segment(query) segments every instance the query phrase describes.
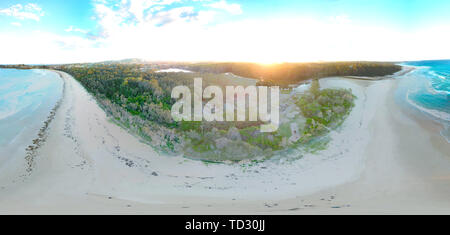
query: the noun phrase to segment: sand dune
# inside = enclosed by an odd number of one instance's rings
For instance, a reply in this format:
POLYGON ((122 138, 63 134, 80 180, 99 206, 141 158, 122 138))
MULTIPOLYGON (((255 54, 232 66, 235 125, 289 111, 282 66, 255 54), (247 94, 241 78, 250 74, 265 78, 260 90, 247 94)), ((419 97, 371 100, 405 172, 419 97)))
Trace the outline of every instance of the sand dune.
POLYGON ((62 102, 50 127, 46 143, 39 149, 31 173, 26 173, 20 156, 0 174, 0 213, 144 213, 148 214, 195 213, 277 213, 402 213, 433 212, 450 213, 450 166, 449 147, 428 121, 413 119, 396 105, 392 96, 396 83, 394 79, 373 82, 333 78, 321 80, 322 87, 351 87, 358 98, 356 106, 341 128, 331 133, 332 141, 328 149, 316 155, 311 154, 291 163, 271 162, 246 167, 235 165, 207 165, 201 162, 161 155, 132 135, 112 122, 79 83, 65 73, 58 72, 65 81, 65 91, 62 102))

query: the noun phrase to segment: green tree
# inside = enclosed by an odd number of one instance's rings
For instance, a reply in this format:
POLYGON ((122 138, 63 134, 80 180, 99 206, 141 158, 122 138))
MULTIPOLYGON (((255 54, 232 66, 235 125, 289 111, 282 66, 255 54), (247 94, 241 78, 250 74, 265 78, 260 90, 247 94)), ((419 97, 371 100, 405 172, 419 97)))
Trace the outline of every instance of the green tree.
POLYGON ((320 94, 320 87, 319 80, 317 79, 313 79, 311 84, 310 91, 314 96, 314 97, 318 97, 320 94))

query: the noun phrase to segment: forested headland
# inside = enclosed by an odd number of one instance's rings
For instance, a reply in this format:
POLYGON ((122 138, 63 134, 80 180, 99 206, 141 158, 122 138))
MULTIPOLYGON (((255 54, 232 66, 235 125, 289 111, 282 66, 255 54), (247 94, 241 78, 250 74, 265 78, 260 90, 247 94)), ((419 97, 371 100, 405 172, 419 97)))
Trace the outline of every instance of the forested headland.
POLYGON ((390 75, 401 70, 401 66, 394 63, 380 62, 324 62, 322 63, 286 63, 269 65, 265 65, 254 63, 200 63, 185 66, 187 69, 198 72, 229 73, 244 77, 258 79, 260 85, 274 85, 285 86, 298 83, 305 80, 336 76, 359 76, 374 77, 390 75))

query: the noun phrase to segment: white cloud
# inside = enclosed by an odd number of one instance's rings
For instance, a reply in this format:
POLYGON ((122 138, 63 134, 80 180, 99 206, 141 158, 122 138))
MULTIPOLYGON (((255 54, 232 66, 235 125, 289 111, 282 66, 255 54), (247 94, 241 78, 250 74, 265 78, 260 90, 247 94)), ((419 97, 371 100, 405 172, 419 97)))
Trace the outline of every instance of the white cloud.
POLYGON ((110 56, 107 51, 101 50, 96 50, 95 42, 81 37, 69 36, 62 36, 45 32, 34 31, 24 35, 13 34, 6 32, 0 32, 0 37, 3 41, 0 45, 0 51, 2 51, 0 58, 0 64, 7 63, 68 63, 76 61, 93 61, 102 60, 104 57, 98 53, 105 53, 106 56, 110 56))
POLYGON ((166 11, 161 11, 153 15, 149 15, 146 19, 146 22, 150 23, 154 23, 154 24, 159 26, 166 25, 171 23, 175 23, 181 21, 190 20, 195 19, 196 14, 193 7, 178 7, 180 8, 176 8, 166 11))
POLYGON ((94 17, 97 21, 98 25, 98 29, 93 38, 108 38, 125 31, 134 31, 141 30, 148 33, 152 28, 173 25, 178 25, 186 23, 190 25, 204 25, 210 23, 213 19, 215 12, 208 10, 198 11, 192 6, 167 7, 182 0, 124 0, 112 4, 106 1, 98 1, 95 5, 95 10, 96 16, 94 17))
POLYGON ((232 14, 237 15, 242 14, 243 12, 241 8, 241 5, 234 3, 231 4, 226 2, 226 0, 221 0, 219 1, 214 3, 208 4, 205 5, 207 6, 218 9, 224 10, 232 14))
POLYGON ((74 26, 70 26, 70 27, 64 30, 67 32, 77 32, 81 33, 86 34, 87 32, 88 31, 77 28, 74 28, 74 26))
POLYGON ((44 16, 44 12, 42 10, 39 6, 35 4, 29 3, 24 6, 20 4, 17 4, 5 9, 0 9, 0 15, 2 15, 11 16, 16 18, 22 20, 28 19, 38 21, 40 20, 40 17, 44 16))
POLYGON ((19 22, 13 22, 10 24, 17 27, 21 27, 23 25, 19 22))

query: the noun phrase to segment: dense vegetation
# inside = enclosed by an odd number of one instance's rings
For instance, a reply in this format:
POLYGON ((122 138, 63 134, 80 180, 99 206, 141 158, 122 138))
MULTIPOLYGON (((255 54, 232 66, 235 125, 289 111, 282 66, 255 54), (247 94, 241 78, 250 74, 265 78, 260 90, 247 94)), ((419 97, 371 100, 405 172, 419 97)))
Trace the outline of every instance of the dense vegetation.
POLYGON ((345 116, 348 115, 351 109, 354 105, 354 97, 351 92, 351 90, 341 89, 320 89, 318 80, 313 80, 310 91, 296 100, 296 105, 300 108, 303 115, 306 119, 306 124, 303 132, 305 136, 316 136, 327 132, 331 128, 335 128, 343 121, 345 116))
POLYGON ((271 157, 275 154, 281 154, 290 148, 295 148, 303 146, 312 147, 310 150, 315 150, 319 147, 321 148, 325 146, 327 142, 314 141, 320 137, 325 136, 328 132, 337 127, 343 122, 353 107, 355 97, 349 89, 320 89, 319 82, 314 79, 308 92, 297 94, 293 93, 282 97, 282 102, 287 106, 295 106, 297 109, 288 108, 280 113, 281 116, 292 116, 292 118, 286 118, 282 121, 278 130, 272 133, 263 133, 259 131, 259 126, 251 125, 237 127, 233 124, 228 125, 225 129, 215 125, 207 127, 211 123, 197 123, 193 125, 189 122, 188 137, 185 146, 187 156, 192 158, 215 161, 223 159, 234 161, 238 161, 246 159, 263 159, 271 157))
POLYGON ((170 127, 175 125, 169 112, 174 101, 170 98, 172 87, 183 82, 182 80, 176 80, 166 76, 162 73, 142 72, 139 66, 135 65, 100 65, 88 67, 72 66, 62 66, 57 69, 69 73, 75 78, 91 93, 101 99, 106 99, 126 110, 131 114, 139 116, 144 119, 151 121, 170 127))

